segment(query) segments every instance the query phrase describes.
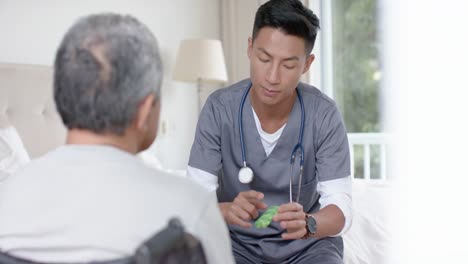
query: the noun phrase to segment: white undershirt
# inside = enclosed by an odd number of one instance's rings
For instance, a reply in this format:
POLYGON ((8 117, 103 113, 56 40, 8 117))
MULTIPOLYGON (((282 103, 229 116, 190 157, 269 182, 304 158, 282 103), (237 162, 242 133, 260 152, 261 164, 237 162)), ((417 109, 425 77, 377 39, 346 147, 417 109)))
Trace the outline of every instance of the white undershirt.
MULTIPOLYGON (((352 180, 351 176, 327 181, 319 181, 317 185, 317 190, 320 195, 319 202, 322 208, 332 204, 336 205, 342 212, 345 218, 345 224, 342 230, 334 236, 339 236, 345 233, 350 228, 352 220, 352 180)), ((286 125, 285 124, 275 132, 271 134, 266 132, 262 129, 260 121, 253 108, 252 108, 257 129, 260 135, 262 144, 266 154, 268 157, 276 145, 286 125)), ((218 187, 218 177, 210 173, 190 166, 187 167, 187 175, 195 181, 210 191, 215 191, 218 187)))
POLYGON ((265 150, 266 155, 267 157, 269 156, 276 145, 286 125, 286 123, 280 128, 275 132, 271 134, 264 131, 262 127, 261 128, 261 123, 256 113, 252 107, 253 114, 254 112, 254 117, 257 129, 260 135, 262 144, 265 150))

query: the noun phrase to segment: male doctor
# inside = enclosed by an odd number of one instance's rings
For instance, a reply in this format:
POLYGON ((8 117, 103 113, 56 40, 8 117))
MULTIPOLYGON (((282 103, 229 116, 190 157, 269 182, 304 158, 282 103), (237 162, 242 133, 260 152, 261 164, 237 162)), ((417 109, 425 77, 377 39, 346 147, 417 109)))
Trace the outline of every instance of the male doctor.
POLYGON ((271 0, 260 7, 256 13, 252 36, 248 40, 248 55, 250 62, 250 78, 215 92, 209 97, 201 113, 189 161, 188 172, 190 177, 212 191, 216 191, 220 209, 229 227, 234 255, 238 263, 343 263, 343 244, 341 236, 350 226, 352 216, 351 205, 351 193, 350 160, 347 136, 341 116, 334 102, 314 87, 300 82, 301 75, 307 72, 314 59, 312 51, 319 26, 319 19, 298 0, 271 0), (273 221, 267 228, 257 228, 252 224, 266 208, 272 205, 279 205, 278 213, 274 216, 273 221), (296 154, 291 175, 290 168, 291 154, 297 143, 304 149, 303 177, 300 182, 300 150, 296 154), (248 183, 239 176, 239 170, 247 166, 253 173, 253 179, 248 183), (292 174, 292 187, 289 181, 292 174))

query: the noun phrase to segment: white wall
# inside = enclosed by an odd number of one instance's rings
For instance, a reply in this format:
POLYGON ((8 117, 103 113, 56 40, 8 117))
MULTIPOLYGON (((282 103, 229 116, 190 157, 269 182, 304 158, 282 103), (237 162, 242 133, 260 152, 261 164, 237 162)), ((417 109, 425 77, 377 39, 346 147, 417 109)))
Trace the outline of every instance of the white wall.
POLYGON ((221 39, 220 5, 218 0, 135 0, 131 1, 119 0, 44 0, 40 1, 28 0, 0 0, 0 62, 39 64, 52 65, 56 49, 64 33, 78 17, 91 13, 102 12, 117 12, 133 15, 148 26, 158 39, 162 55, 165 72, 163 87, 163 106, 160 129, 160 134, 152 148, 158 156, 166 168, 185 168, 195 129, 197 117, 197 98, 194 84, 176 82, 172 81, 172 70, 174 66, 177 49, 180 39, 200 37, 221 39))
POLYGON ((222 32, 223 36, 223 43, 225 50, 225 54, 230 84, 249 77, 250 73, 249 62, 247 54, 248 40, 252 33, 252 29, 256 11, 260 5, 267 0, 251 1, 253 0, 221 0, 222 4, 223 24, 222 32))

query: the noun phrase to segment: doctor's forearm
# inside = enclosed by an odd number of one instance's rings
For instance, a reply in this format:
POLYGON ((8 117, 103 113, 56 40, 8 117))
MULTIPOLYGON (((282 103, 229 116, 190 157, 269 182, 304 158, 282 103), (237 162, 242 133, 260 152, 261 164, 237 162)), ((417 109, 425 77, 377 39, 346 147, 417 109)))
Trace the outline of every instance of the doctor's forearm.
POLYGON ((313 237, 319 238, 336 235, 336 234, 340 233, 343 228, 345 224, 345 218, 341 210, 335 205, 328 205, 323 208, 317 212, 313 214, 313 216, 317 223, 317 229, 316 233, 313 237))

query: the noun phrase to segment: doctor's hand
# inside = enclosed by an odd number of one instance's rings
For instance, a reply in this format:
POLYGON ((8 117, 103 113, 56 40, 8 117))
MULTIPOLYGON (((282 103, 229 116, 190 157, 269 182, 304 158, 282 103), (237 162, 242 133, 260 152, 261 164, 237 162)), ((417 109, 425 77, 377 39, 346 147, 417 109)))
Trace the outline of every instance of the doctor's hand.
POLYGON ((302 205, 294 202, 295 203, 290 203, 282 205, 278 208, 278 213, 273 217, 273 221, 280 222, 280 226, 288 231, 282 234, 282 238, 290 240, 295 239, 300 239, 304 237, 307 233, 305 215, 302 205))
POLYGON ((250 190, 251 191, 240 192, 233 202, 219 203, 220 209, 225 220, 229 224, 234 225, 238 225, 249 229, 252 225, 248 221, 255 219, 259 216, 258 209, 266 209, 268 206, 263 202, 264 194, 256 191, 250 190))

